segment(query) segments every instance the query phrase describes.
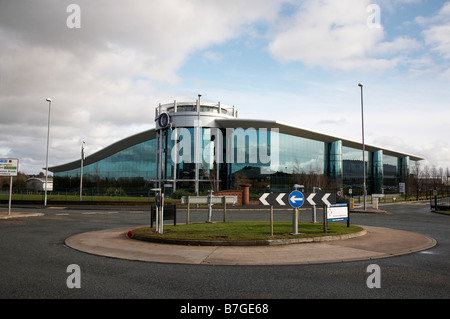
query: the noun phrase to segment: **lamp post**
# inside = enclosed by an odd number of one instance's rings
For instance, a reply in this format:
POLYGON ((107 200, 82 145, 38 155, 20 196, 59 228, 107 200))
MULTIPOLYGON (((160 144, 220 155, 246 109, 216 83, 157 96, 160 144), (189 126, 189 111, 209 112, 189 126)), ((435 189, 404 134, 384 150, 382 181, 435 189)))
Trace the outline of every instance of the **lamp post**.
POLYGON ((46 98, 46 100, 49 104, 48 121, 47 143, 46 158, 46 170, 45 183, 44 202, 44 207, 48 206, 47 205, 47 198, 48 178, 48 162, 49 150, 49 146, 50 126, 50 117, 51 105, 52 101, 50 98, 46 98))
POLYGON ((362 135, 363 155, 363 194, 364 206, 364 210, 366 210, 366 193, 367 195, 366 188, 366 172, 365 153, 365 147, 364 128, 364 123, 363 98, 363 89, 364 85, 360 82, 358 85, 361 89, 361 107, 362 127, 362 135))
POLYGON ((83 172, 83 164, 85 156, 84 151, 84 147, 85 141, 82 142, 81 151, 81 159, 80 176, 80 201, 82 201, 82 190, 83 172))
POLYGON ((197 196, 199 196, 199 178, 200 180, 199 173, 199 169, 201 157, 199 153, 200 153, 200 138, 201 134, 200 119, 200 115, 201 101, 200 101, 202 94, 198 94, 197 107, 197 136, 196 134, 195 139, 196 137, 194 150, 195 152, 195 191, 197 196))

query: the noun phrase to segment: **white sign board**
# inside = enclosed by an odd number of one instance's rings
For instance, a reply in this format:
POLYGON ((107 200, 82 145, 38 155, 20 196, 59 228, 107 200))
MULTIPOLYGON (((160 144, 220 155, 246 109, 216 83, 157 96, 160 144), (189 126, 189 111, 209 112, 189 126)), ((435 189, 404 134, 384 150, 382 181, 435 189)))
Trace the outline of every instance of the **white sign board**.
MULTIPOLYGON (((209 204, 211 201, 211 204, 223 204, 224 197, 225 199, 225 203, 228 204, 236 204, 237 200, 237 196, 213 196, 212 195, 211 200, 209 196, 189 196, 189 204, 209 204)), ((182 199, 181 203, 184 204, 188 204, 188 196, 183 196, 182 199)))
POLYGON ((328 221, 339 221, 348 220, 348 209, 347 204, 340 204, 342 205, 337 204, 339 205, 334 205, 328 206, 327 211, 327 217, 328 221))
POLYGON ((406 191, 406 184, 404 183, 399 183, 399 192, 404 194, 406 191))
POLYGON ((0 159, 0 176, 12 176, 14 177, 18 175, 19 161, 18 159, 0 159))

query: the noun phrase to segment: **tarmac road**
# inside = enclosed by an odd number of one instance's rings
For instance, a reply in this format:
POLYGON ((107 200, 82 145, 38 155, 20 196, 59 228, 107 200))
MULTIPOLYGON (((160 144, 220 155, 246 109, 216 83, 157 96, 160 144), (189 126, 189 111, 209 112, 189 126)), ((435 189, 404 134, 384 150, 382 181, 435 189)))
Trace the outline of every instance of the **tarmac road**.
MULTIPOLYGON (((352 214, 352 223, 365 226, 384 227, 418 233, 435 239, 438 243, 433 249, 396 257, 366 261, 309 265, 265 266, 224 266, 169 264, 123 260, 92 255, 69 248, 63 244, 66 238, 80 233, 117 228, 125 225, 138 226, 148 223, 149 212, 134 211, 130 212, 112 208, 105 210, 37 209, 13 208, 13 211, 30 212, 43 212, 45 216, 0 220, 0 298, 49 298, 53 299, 68 298, 107 298, 206 299, 280 299, 329 298, 378 298, 401 299, 406 298, 437 299, 450 297, 450 216, 431 213, 428 204, 397 205, 383 206, 390 214, 352 214), (368 272, 367 267, 372 264, 378 264, 381 272, 381 289, 371 289, 367 287, 368 272), (66 284, 69 274, 66 268, 72 264, 79 265, 81 272, 81 288, 69 289, 66 284)), ((268 219, 268 214, 262 212, 228 211, 227 220, 268 219)), ((276 219, 291 220, 291 212, 276 212, 276 219)), ((204 220, 206 212, 191 215, 191 221, 204 220)), ((311 221, 310 212, 302 212, 299 217, 303 221, 311 221)), ((214 214, 220 220, 221 214, 214 214)), ((184 214, 180 213, 181 223, 184 214)))

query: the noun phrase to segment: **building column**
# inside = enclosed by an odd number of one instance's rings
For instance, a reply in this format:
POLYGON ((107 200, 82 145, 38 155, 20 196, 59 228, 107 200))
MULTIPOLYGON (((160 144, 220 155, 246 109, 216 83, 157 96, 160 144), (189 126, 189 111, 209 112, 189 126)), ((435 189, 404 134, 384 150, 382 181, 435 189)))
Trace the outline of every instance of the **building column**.
POLYGON ((369 156, 369 189, 370 193, 375 194, 382 194, 383 178, 383 152, 384 151, 380 150, 375 152, 371 152, 369 156))
POLYGON ((335 141, 331 143, 325 143, 325 172, 329 178, 341 184, 342 183, 343 173, 342 150, 342 141, 338 140, 340 141, 335 141))
POLYGON ((410 159, 408 155, 407 157, 401 158, 398 159, 397 175, 398 175, 400 181, 405 181, 405 179, 409 176, 410 166, 410 159))

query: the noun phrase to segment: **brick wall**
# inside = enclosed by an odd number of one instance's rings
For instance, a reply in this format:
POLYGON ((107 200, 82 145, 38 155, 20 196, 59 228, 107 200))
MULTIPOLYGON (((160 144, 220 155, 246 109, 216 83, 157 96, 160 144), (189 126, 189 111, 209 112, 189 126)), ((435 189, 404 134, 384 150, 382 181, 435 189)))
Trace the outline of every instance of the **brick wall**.
POLYGON ((222 191, 216 192, 215 191, 214 196, 237 196, 237 205, 242 205, 242 190, 224 190, 222 191))

